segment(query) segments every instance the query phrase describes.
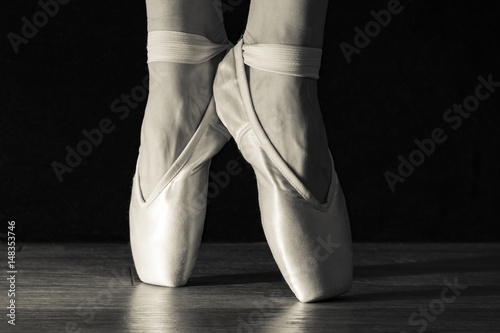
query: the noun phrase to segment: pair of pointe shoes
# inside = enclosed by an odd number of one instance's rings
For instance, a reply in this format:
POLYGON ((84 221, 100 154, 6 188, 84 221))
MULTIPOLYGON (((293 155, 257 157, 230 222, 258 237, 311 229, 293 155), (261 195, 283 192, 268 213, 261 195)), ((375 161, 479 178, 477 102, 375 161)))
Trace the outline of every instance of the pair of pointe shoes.
MULTIPOLYGON (((233 136, 244 158, 252 165, 257 177, 261 216, 265 235, 275 260, 286 281, 298 299, 303 302, 312 302, 340 295, 350 290, 352 279, 352 250, 350 228, 344 197, 332 162, 332 175, 326 203, 319 202, 286 163, 270 141, 261 125, 254 109, 245 70, 245 64, 258 69, 288 75, 317 78, 321 57, 321 50, 294 46, 262 44, 247 45, 242 40, 227 53, 219 66, 213 87, 214 95, 196 131, 187 146, 146 199, 142 194, 139 175, 140 155, 133 183, 130 211, 130 239, 135 266, 141 280, 151 284, 173 287, 182 286, 187 282, 196 261, 205 219, 209 170, 211 159, 233 136)), ((218 45, 201 36, 184 33, 159 31, 148 34, 148 61, 169 61, 185 63, 201 63, 229 49, 229 45, 218 45)))

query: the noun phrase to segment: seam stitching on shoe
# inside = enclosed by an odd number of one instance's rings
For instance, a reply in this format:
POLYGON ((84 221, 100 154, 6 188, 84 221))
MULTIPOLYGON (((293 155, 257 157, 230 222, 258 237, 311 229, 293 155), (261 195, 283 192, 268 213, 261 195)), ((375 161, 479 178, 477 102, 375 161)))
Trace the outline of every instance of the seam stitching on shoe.
POLYGON ((235 138, 237 143, 239 143, 243 135, 248 132, 251 128, 252 127, 250 123, 247 123, 239 129, 236 134, 236 138, 235 138))

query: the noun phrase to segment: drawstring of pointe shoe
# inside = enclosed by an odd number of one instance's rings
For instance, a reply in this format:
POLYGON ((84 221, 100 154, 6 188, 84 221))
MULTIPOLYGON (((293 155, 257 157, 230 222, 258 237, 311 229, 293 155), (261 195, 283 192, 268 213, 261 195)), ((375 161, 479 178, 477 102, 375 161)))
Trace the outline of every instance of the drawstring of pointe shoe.
POLYGON ((323 49, 289 45, 273 44, 243 44, 243 53, 244 63, 249 66, 257 69, 269 72, 293 76, 319 79, 319 72, 321 64, 322 50, 323 49))
POLYGON ((152 31, 148 33, 148 42, 147 46, 148 56, 148 63, 158 61, 163 61, 186 64, 199 64, 205 62, 231 47, 230 43, 222 44, 217 44, 213 42, 205 37, 199 35, 174 31, 152 31))

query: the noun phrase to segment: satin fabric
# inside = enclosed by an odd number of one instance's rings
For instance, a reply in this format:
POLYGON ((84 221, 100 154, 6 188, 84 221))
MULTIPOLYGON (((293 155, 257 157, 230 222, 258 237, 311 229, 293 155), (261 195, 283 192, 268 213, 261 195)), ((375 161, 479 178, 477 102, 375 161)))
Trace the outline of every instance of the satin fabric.
POLYGON ((141 157, 139 156, 133 183, 130 207, 130 239, 133 258, 138 275, 143 282, 162 286, 177 287, 186 284, 196 261, 205 219, 209 170, 211 159, 225 144, 229 140, 230 135, 217 117, 213 98, 204 117, 194 135, 184 150, 169 170, 162 178, 148 198, 143 197, 138 169, 141 157))
MULTIPOLYGON (((177 287, 186 283, 196 262, 205 220, 209 170, 211 159, 225 144, 230 139, 230 134, 220 121, 216 113, 214 99, 212 98, 202 119, 193 136, 174 163, 161 179, 147 198, 142 193, 139 172, 141 157, 139 153, 134 177, 129 211, 131 248, 134 262, 138 275, 143 282, 162 286, 177 287)), ((182 32, 166 31, 153 31, 148 33, 148 62, 163 61, 190 64, 202 63, 229 49, 231 44, 216 44, 202 36, 182 32)))
POLYGON ((288 166, 269 140, 263 129, 255 112, 248 85, 243 58, 242 39, 226 56, 219 66, 218 72, 214 83, 214 96, 219 117, 234 138, 243 156, 253 167, 257 180, 262 223, 266 238, 276 262, 287 283, 298 299, 303 302, 312 302, 340 295, 350 290, 352 279, 352 247, 350 226, 344 196, 333 166, 327 202, 322 203, 318 201, 288 166))

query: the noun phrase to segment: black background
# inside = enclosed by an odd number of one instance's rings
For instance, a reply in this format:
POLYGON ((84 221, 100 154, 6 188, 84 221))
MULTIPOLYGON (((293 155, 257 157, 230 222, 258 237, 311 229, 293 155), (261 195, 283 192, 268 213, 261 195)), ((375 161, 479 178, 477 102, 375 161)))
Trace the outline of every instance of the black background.
MULTIPOLYGON (((387 1, 330 1, 327 21, 319 97, 338 174, 346 196, 355 241, 496 241, 500 233, 499 187, 500 183, 499 87, 456 131, 443 121, 444 111, 475 92, 479 75, 486 77, 491 73, 494 81, 500 81, 499 8, 497 2, 475 1, 402 1, 403 11, 392 17, 392 21, 348 64, 339 47, 340 42, 353 43, 355 25, 362 29, 372 18, 369 11, 386 9, 387 1), (429 138, 433 128, 442 127, 449 136, 404 183, 397 183, 393 193, 385 181, 384 171, 397 172, 399 155, 406 157, 416 148, 414 140, 429 138)), ((145 106, 144 100, 123 120, 111 111, 111 103, 141 84, 146 74, 146 17, 144 1, 72 1, 59 7, 59 12, 15 53, 7 37, 9 31, 21 36, 24 15, 29 21, 41 9, 37 1, 3 1, 0 7, 1 148, 0 155, 1 176, 0 220, 6 231, 8 220, 16 220, 18 240, 30 241, 128 241, 128 203, 139 143, 140 127, 145 106), (102 118, 110 118, 116 127, 72 173, 65 173, 60 183, 50 165, 54 161, 64 163, 67 145, 74 148, 84 137, 81 130, 97 128, 102 118)), ((260 223, 254 175, 231 141, 213 161, 212 170, 219 173, 229 161, 235 160, 245 169, 209 203, 204 241, 259 241, 264 239, 260 223)), ((223 1, 228 35, 234 43, 244 30, 249 1, 223 1)))

